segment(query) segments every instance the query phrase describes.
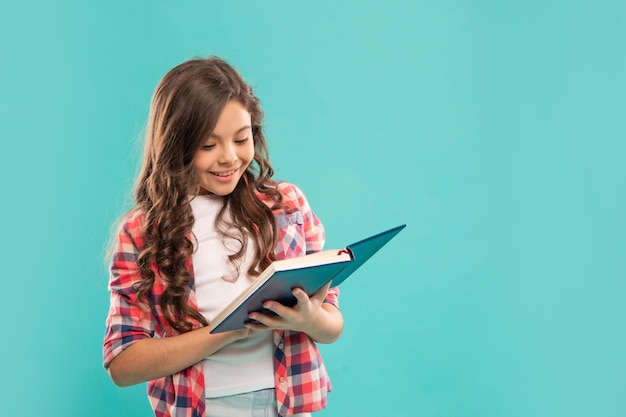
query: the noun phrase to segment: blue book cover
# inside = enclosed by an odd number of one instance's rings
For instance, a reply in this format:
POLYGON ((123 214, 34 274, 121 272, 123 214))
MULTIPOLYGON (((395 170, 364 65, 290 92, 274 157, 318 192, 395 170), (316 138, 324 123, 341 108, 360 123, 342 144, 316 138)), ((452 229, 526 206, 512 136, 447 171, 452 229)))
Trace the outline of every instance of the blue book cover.
POLYGON ((292 293, 293 288, 301 288, 310 296, 319 290, 331 280, 333 286, 337 286, 351 275, 407 225, 403 224, 359 241, 349 245, 344 249, 331 249, 300 257, 281 260, 274 262, 254 280, 250 287, 228 305, 210 323, 213 327, 211 333, 217 333, 244 328, 250 312, 259 311, 269 314, 274 314, 261 307, 265 301, 274 300, 288 306, 295 306, 296 300, 292 293))

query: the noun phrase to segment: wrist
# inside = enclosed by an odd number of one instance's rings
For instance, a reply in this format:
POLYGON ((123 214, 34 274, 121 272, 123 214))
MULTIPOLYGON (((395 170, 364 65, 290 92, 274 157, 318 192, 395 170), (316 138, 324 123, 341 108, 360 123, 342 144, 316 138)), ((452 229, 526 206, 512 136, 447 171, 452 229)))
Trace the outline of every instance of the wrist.
POLYGON ((344 323, 343 316, 337 307, 330 303, 323 303, 322 308, 324 316, 324 321, 318 333, 311 338, 317 342, 327 344, 332 343, 338 339, 343 330, 344 323))
POLYGON ((302 331, 308 335, 314 340, 318 341, 319 339, 324 338, 324 334, 326 333, 328 325, 330 318, 329 314, 324 307, 324 302, 316 311, 311 317, 310 321, 307 321, 302 331))

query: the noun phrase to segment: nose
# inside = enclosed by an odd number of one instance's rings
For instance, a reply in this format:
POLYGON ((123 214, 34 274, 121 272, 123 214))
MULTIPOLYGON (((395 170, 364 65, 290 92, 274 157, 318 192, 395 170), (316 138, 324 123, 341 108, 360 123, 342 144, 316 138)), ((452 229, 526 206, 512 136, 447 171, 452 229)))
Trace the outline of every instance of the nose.
POLYGON ((229 143, 223 145, 218 161, 221 164, 226 165, 230 165, 236 162, 238 158, 234 145, 234 144, 229 143))

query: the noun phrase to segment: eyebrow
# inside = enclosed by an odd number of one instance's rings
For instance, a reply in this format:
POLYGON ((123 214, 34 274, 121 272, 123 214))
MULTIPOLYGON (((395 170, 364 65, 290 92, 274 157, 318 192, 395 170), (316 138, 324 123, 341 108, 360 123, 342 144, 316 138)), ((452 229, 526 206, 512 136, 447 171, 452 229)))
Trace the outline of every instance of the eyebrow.
MULTIPOLYGON (((233 136, 235 136, 240 133, 244 131, 244 130, 251 129, 251 126, 247 125, 242 127, 235 132, 234 132, 233 136)), ((212 133, 211 132, 210 137, 213 138, 221 140, 222 139, 221 136, 218 135, 214 133, 212 133)))

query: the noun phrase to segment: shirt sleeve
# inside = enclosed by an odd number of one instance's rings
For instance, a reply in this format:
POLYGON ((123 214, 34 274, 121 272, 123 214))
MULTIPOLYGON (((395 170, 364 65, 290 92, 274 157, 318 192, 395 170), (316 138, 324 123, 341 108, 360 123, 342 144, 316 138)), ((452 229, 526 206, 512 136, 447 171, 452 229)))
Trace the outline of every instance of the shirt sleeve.
MULTIPOLYGON (((325 231, 323 225, 318 217, 312 209, 305 195, 297 186, 290 184, 293 192, 293 196, 299 209, 302 214, 306 247, 306 254, 317 252, 323 249, 325 241, 325 231)), ((324 301, 333 305, 339 309, 339 287, 331 287, 324 301)))
POLYGON ((323 249, 325 241, 325 230, 320 220, 311 208, 307 199, 300 189, 294 186, 297 195, 298 203, 301 212, 303 216, 304 226, 304 231, 306 243, 306 254, 320 251, 323 249))
POLYGON ((137 241, 140 228, 140 221, 136 218, 126 222, 120 230, 116 243, 116 247, 111 260, 109 288, 110 294, 110 306, 106 322, 106 330, 103 351, 103 364, 106 369, 114 358, 122 351, 138 340, 154 337, 154 326, 150 309, 144 304, 139 302, 134 286, 141 278, 137 260, 139 252, 137 241))

